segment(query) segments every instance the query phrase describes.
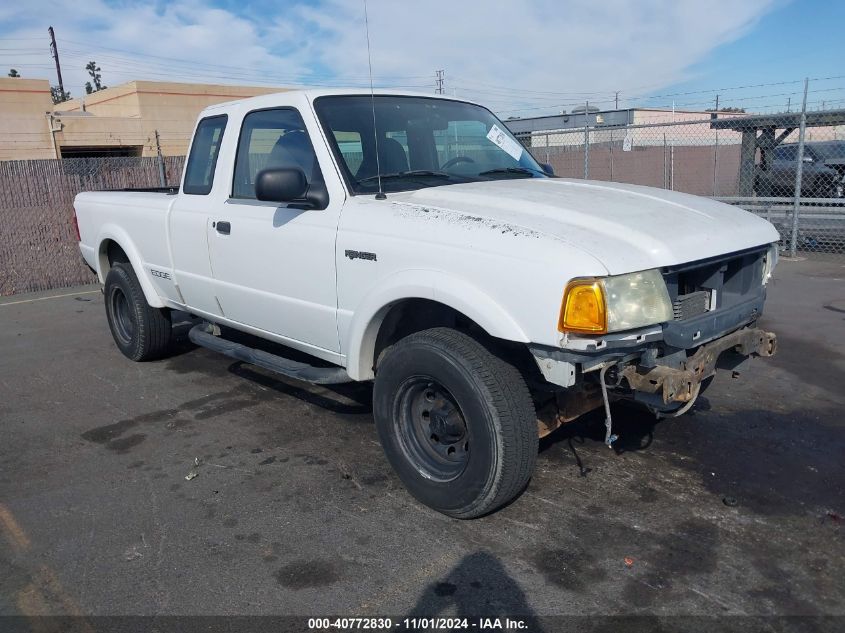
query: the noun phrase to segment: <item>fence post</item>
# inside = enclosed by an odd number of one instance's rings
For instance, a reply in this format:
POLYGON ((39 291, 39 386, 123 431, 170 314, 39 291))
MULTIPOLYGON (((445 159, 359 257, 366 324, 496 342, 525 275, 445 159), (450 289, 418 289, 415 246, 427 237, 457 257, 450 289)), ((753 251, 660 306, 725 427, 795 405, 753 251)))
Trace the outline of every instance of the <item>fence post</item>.
POLYGON ((584 161, 584 179, 589 179, 589 152, 590 148, 589 133, 589 103, 588 100, 585 105, 584 141, 585 146, 584 161))
MULTIPOLYGON (((717 176, 718 154, 718 145, 719 141, 718 128, 716 128, 715 131, 714 154, 713 177, 713 197, 717 196, 717 176)), ((715 101, 715 108, 712 118, 713 120, 718 119, 719 105, 719 96, 717 93, 715 101)))
POLYGON ((803 160, 805 140, 806 122, 806 114, 808 87, 809 79, 805 77, 802 107, 800 119, 797 160, 792 223, 789 247, 790 257, 795 257, 797 249, 798 227, 803 171, 803 160))
POLYGON ((157 129, 155 131, 155 137, 157 153, 157 157, 159 170, 160 186, 165 187, 167 186, 165 168, 160 143, 159 133, 157 129))

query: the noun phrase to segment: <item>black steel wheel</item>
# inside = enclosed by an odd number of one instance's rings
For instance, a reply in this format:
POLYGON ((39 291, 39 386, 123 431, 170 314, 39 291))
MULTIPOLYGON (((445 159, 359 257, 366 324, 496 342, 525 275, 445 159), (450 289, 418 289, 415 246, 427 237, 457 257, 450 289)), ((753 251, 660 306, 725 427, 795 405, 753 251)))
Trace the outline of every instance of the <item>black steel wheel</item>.
POLYGON ((464 471, 469 458, 469 436, 466 423, 458 405, 447 389, 433 378, 424 376, 411 378, 400 386, 400 392, 395 400, 394 422, 396 435, 400 446, 408 459, 417 464, 422 475, 434 481, 450 482, 464 471))
POLYGON ((113 285, 110 294, 107 300, 111 303, 111 313, 114 317, 114 336, 122 345, 126 346, 130 345, 136 328, 136 324, 134 312, 130 309, 128 300, 122 289, 119 285, 113 285))
POLYGON ((406 487, 419 501, 440 512, 458 518, 473 518, 489 513, 508 503, 524 489, 532 474, 538 450, 538 436, 536 414, 524 378, 513 365, 490 351, 480 342, 464 333, 447 328, 434 328, 410 335, 391 346, 382 356, 377 368, 373 398, 375 419, 380 440, 390 463, 406 487))
POLYGON ((135 361, 144 361, 162 357, 172 348, 172 331, 170 311, 149 306, 133 269, 129 263, 117 263, 110 270, 106 278, 104 291, 107 320, 116 345, 125 356, 135 361))

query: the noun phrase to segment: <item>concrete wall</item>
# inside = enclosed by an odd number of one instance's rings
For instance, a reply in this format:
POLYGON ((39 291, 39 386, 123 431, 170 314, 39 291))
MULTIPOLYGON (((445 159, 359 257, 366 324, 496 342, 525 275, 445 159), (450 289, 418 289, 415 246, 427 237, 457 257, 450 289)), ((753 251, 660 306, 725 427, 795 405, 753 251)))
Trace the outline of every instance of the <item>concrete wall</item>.
POLYGON ((2 77, 0 81, 0 160, 10 160, 20 158, 55 158, 49 132, 49 122, 46 113, 52 110, 49 81, 45 80, 2 77))
POLYGON ((142 146, 142 156, 156 155, 155 130, 159 131, 162 152, 166 155, 182 155, 186 153, 196 119, 200 112, 208 105, 286 90, 284 88, 140 81, 135 81, 110 88, 55 106, 65 128, 57 137, 60 146, 90 146, 92 139, 100 139, 100 144, 142 146))
POLYGON ((138 147, 142 156, 156 155, 155 130, 159 131, 162 153, 173 156, 185 155, 197 116, 206 107, 213 104, 281 91, 286 88, 138 81, 126 83, 56 105, 52 104, 49 81, 38 79, 0 78, 0 160, 23 160, 61 157, 61 148, 116 147, 138 147), (55 130, 51 139, 50 126, 55 130))

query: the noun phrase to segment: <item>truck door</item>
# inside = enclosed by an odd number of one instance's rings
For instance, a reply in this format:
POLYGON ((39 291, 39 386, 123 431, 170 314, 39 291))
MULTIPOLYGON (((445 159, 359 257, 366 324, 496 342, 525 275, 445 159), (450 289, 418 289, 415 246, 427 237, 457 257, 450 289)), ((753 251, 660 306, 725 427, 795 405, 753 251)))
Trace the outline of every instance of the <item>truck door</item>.
POLYGON ((215 183, 215 172, 221 145, 226 132, 227 118, 226 114, 204 118, 198 123, 191 146, 181 190, 170 212, 168 220, 170 249, 172 255, 174 280, 185 303, 191 310, 220 317, 221 313, 215 294, 215 288, 208 254, 207 227, 212 210, 211 199, 226 195, 221 193, 213 196, 212 191, 220 188, 220 182, 215 183))
POLYGON ((251 111, 243 117, 229 198, 215 198, 214 215, 208 229, 209 254, 216 286, 216 294, 226 319, 278 335, 304 349, 315 348, 339 352, 336 309, 335 240, 339 216, 343 201, 341 196, 333 196, 325 209, 305 209, 298 205, 259 201, 255 197, 256 174, 264 168, 295 167, 302 169, 310 183, 323 181, 322 172, 307 129, 298 110, 291 106, 251 111))

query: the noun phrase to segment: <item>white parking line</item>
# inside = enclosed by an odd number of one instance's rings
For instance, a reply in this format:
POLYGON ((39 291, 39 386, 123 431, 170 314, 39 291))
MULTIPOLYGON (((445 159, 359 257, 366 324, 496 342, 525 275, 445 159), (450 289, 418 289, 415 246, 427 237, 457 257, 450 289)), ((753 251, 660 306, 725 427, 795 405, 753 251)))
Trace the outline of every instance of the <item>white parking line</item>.
POLYGON ((86 291, 54 295, 46 297, 42 297, 31 299, 8 302, 0 302, 0 307, 34 302, 65 297, 89 294, 101 293, 100 289, 99 290, 86 291))

